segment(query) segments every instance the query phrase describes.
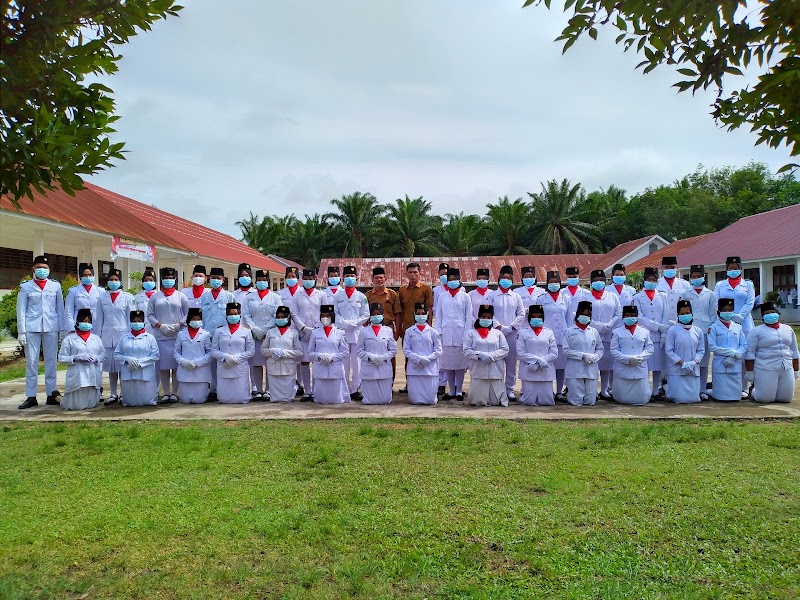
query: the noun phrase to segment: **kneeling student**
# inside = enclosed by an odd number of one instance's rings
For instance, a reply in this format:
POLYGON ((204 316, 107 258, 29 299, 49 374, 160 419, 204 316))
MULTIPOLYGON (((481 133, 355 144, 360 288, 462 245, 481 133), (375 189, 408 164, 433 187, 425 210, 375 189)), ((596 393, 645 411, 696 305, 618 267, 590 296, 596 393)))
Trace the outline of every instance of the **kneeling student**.
POLYGON ((313 393, 313 401, 318 404, 337 404, 350 402, 351 399, 345 373, 344 360, 350 356, 350 349, 343 330, 335 326, 335 314, 333 305, 320 305, 320 326, 314 328, 310 335, 308 354, 314 364, 313 393))
POLYGON ((678 323, 668 329, 665 347, 665 351, 667 358, 667 380, 668 384, 667 398, 676 403, 695 403, 700 402, 700 377, 699 366, 705 352, 704 334, 700 329, 692 324, 693 319, 691 303, 687 300, 679 300, 677 304, 678 323))
POLYGON ((765 403, 777 402, 788 403, 794 398, 794 380, 800 379, 800 369, 797 339, 792 328, 779 322, 780 316, 773 303, 767 302, 760 306, 763 324, 756 327, 747 334, 746 373, 747 380, 753 383, 752 396, 756 402, 765 403))
POLYGON ((435 405, 438 401, 437 392, 439 369, 438 360, 442 353, 442 343, 437 331, 427 324, 428 314, 428 306, 424 303, 414 303, 415 324, 406 329, 403 339, 403 351, 407 361, 406 373, 409 402, 413 404, 435 405))
POLYGON ((297 393, 297 385, 296 376, 298 363, 303 356, 303 349, 299 333, 291 324, 290 308, 286 306, 280 306, 276 308, 275 323, 276 327, 268 329, 260 351, 262 356, 266 358, 266 364, 268 379, 269 398, 271 402, 291 402, 297 393))
POLYGON ((645 405, 650 401, 651 390, 648 380, 648 360, 654 352, 654 346, 649 332, 646 328, 638 326, 638 308, 632 304, 622 308, 622 318, 623 326, 616 328, 612 333, 610 348, 611 354, 614 359, 614 386, 613 399, 619 403, 629 405, 645 405))
POLYGON ((212 339, 211 354, 217 365, 217 398, 220 403, 244 404, 251 400, 250 370, 249 360, 255 352, 255 344, 250 330, 245 328, 241 324, 241 304, 236 302, 226 304, 226 318, 227 324, 220 327, 215 331, 212 339))
POLYGON ((543 306, 538 304, 531 304, 528 309, 528 317, 529 327, 521 327, 517 339, 517 352, 520 363, 520 377, 522 381, 522 390, 521 403, 527 405, 550 406, 555 405, 553 385, 556 375, 554 364, 558 357, 558 347, 554 332, 544 326, 545 315, 543 306))
POLYGON ((733 298, 720 298, 717 302, 717 312, 718 318, 708 327, 707 336, 708 344, 707 353, 713 352, 712 371, 712 389, 710 393, 712 398, 717 401, 739 401, 741 397, 741 375, 743 368, 743 361, 747 348, 746 339, 741 325, 735 322, 734 302, 733 298))
POLYGON ((154 336, 145 331, 145 311, 137 310, 130 312, 130 332, 123 335, 114 350, 114 360, 123 365, 120 375, 122 396, 121 400, 122 406, 143 406, 156 405, 158 401, 158 383, 156 366, 159 360, 159 346, 154 336))
POLYGON ((59 362, 69 364, 66 375, 65 393, 61 401, 61 407, 66 410, 81 410, 95 407, 99 404, 103 364, 106 356, 103 343, 100 337, 92 333, 92 314, 90 308, 82 308, 77 311, 76 322, 71 325, 75 328, 74 333, 67 335, 63 341, 58 357, 59 362))
POLYGON ((210 333, 203 328, 202 313, 201 308, 189 308, 187 316, 188 328, 181 330, 177 335, 175 343, 174 357, 178 365, 176 376, 178 383, 178 395, 180 403, 193 404, 204 403, 208 396, 212 378, 211 373, 211 349, 212 337, 210 333))
POLYGON ((473 328, 466 333, 463 343, 463 351, 466 358, 471 361, 470 371, 471 377, 470 383, 469 402, 471 406, 508 406, 508 397, 506 392, 504 380, 505 372, 505 358, 509 353, 508 343, 504 334, 498 329, 493 329, 494 306, 490 305, 481 305, 478 310, 478 318, 475 322, 473 328))
POLYGON ((370 325, 361 328, 359 332, 356 347, 356 353, 362 364, 360 373, 362 398, 362 404, 387 404, 391 402, 392 396, 392 370, 391 361, 397 352, 397 348, 392 329, 382 324, 384 316, 384 307, 382 303, 371 303, 369 307, 370 315, 370 325))
POLYGON ((597 330, 589 326, 592 319, 592 305, 590 301, 583 300, 578 302, 575 316, 575 324, 567 329, 564 340, 564 353, 567 358, 565 372, 567 388, 567 401, 574 406, 594 405, 596 401, 599 373, 599 361, 604 352, 603 345, 597 330))

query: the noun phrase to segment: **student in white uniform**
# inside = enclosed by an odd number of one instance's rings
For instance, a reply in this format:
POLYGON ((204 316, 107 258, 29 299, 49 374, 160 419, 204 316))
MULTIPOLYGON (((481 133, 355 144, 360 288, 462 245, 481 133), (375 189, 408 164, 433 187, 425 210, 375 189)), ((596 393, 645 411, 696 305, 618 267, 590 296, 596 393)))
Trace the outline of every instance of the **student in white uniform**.
POLYGON ((243 307, 243 321, 245 326, 251 330, 255 344, 255 353, 251 361, 251 370, 252 396, 253 400, 264 399, 269 400, 269 382, 264 380, 265 374, 266 358, 259 352, 269 330, 275 327, 275 316, 277 308, 281 305, 281 299, 279 295, 270 291, 269 286, 269 273, 264 270, 256 270, 255 288, 248 294, 244 296, 243 307))
POLYGON ((517 347, 522 385, 521 403, 525 405, 546 406, 551 406, 555 404, 553 386, 555 378, 555 369, 554 364, 558 357, 558 346, 554 332, 549 328, 544 326, 546 319, 544 308, 537 304, 531 304, 528 309, 528 326, 521 329, 517 339, 517 347))
POLYGON ((159 357, 159 347, 156 338, 145 330, 145 311, 136 310, 130 313, 130 331, 122 336, 114 351, 114 360, 121 364, 121 402, 123 406, 155 406, 158 401, 158 389, 157 368, 159 357))
POLYGON ((82 308, 89 308, 92 312, 93 319, 96 315, 96 306, 98 301, 105 290, 95 285, 94 266, 90 263, 79 263, 78 272, 80 283, 69 289, 65 301, 65 331, 68 333, 74 330, 74 324, 76 320, 77 311, 82 308))
POLYGON ((188 311, 188 298, 175 289, 177 274, 176 270, 169 266, 160 270, 161 288, 150 298, 146 312, 147 320, 159 345, 159 375, 162 391, 160 400, 162 404, 177 402, 177 383, 175 376, 177 365, 174 358, 174 350, 175 340, 179 331, 186 325, 186 315, 188 311))
MULTIPOLYGON (((755 305, 755 286, 753 282, 743 278, 742 261, 739 256, 731 256, 726 258, 727 278, 715 284, 714 294, 718 298, 732 298, 734 302, 734 322, 741 325, 745 337, 753 329, 754 325, 751 313, 755 305)), ((748 397, 748 383, 745 378, 745 370, 742 374, 742 398, 748 397)))
POLYGON ((40 350, 44 355, 46 405, 58 405, 62 394, 56 389, 57 373, 58 343, 65 330, 65 311, 61 287, 59 283, 49 279, 50 272, 48 259, 44 256, 36 256, 32 264, 33 279, 22 283, 17 297, 16 312, 19 345, 24 348, 26 361, 26 400, 17 407, 21 410, 37 406, 38 369, 40 350))
POLYGON ((652 374, 651 400, 663 399, 665 395, 662 385, 662 372, 665 367, 665 358, 664 347, 669 326, 667 319, 667 299, 665 293, 657 291, 658 269, 647 266, 644 270, 643 290, 634 296, 633 303, 638 309, 638 325, 648 329, 654 348, 653 354, 647 359, 648 369, 652 374))
POLYGON ((344 289, 339 291, 334 297, 334 303, 337 327, 343 330, 348 344, 349 353, 344 362, 345 375, 348 382, 349 393, 352 400, 361 400, 363 395, 359 392, 360 382, 360 363, 356 351, 359 333, 369 319, 369 304, 365 295, 356 289, 357 275, 355 266, 345 266, 343 270, 344 284, 344 289))
MULTIPOLYGON (((212 338, 217 329, 226 325, 226 312, 228 304, 235 302, 235 295, 224 288, 225 275, 223 268, 212 267, 209 276, 210 289, 207 289, 201 298, 201 308, 203 317, 204 327, 210 334, 212 338)), ((210 364, 212 378, 209 395, 207 401, 212 402, 217 400, 217 360, 212 360, 210 364)))
POLYGON ((219 328, 213 334, 211 346, 211 356, 217 363, 217 398, 220 403, 245 404, 251 400, 250 371, 249 361, 255 350, 255 346, 251 332, 241 324, 241 305, 235 302, 227 305, 226 310, 226 325, 219 328))
POLYGON ((202 308, 202 297, 206 289, 205 285, 206 283, 207 271, 205 265, 195 265, 193 269, 192 278, 192 285, 182 290, 182 292, 187 298, 189 308, 202 308))
POLYGON ((605 400, 611 400, 612 374, 614 367, 614 358, 611 353, 610 348, 612 333, 621 324, 622 312, 619 296, 607 290, 606 277, 604 270, 592 270, 591 275, 591 290, 588 299, 592 304, 592 321, 591 326, 597 330, 603 344, 603 355, 598 364, 600 375, 600 397, 605 400))
POLYGON ((471 326, 472 320, 471 301, 462 287, 460 269, 450 267, 447 272, 448 280, 444 292, 440 293, 435 300, 434 313, 434 328, 441 334, 443 352, 439 362, 440 370, 444 371, 447 379, 448 393, 442 398, 446 400, 455 399, 459 401, 463 400, 463 381, 469 362, 464 354, 463 347, 464 336, 471 326))
POLYGON ((516 400, 514 389, 517 379, 517 366, 516 341, 518 332, 525 322, 525 309, 523 305, 522 297, 511 290, 513 283, 513 268, 505 264, 500 270, 498 289, 493 292, 490 297, 490 302, 494 308, 494 315, 495 327, 502 332, 505 337, 509 350, 505 357, 505 377, 506 395, 509 400, 516 400))
POLYGON ((572 324, 575 319, 576 310, 579 302, 586 300, 590 300, 590 292, 585 288, 580 286, 580 275, 579 268, 575 266, 571 266, 566 268, 565 272, 567 285, 560 292, 569 299, 570 314, 568 316, 568 323, 572 324))
POLYGON ((105 351, 105 358, 101 371, 108 373, 109 378, 110 392, 104 403, 111 406, 119 401, 118 386, 119 374, 122 366, 114 360, 114 351, 121 337, 129 331, 129 316, 131 311, 136 310, 134 298, 131 294, 121 289, 122 283, 122 272, 118 269, 111 269, 107 278, 107 293, 103 294, 97 304, 95 311, 94 330, 101 338, 105 351))
POLYGON ((156 279, 154 270, 150 267, 146 267, 143 273, 142 282, 142 290, 135 295, 134 298, 136 309, 146 313, 147 307, 149 300, 156 292, 156 279))
POLYGON ((415 324, 406 329, 403 339, 403 351, 407 361, 407 368, 406 375, 409 400, 410 404, 433 405, 438 403, 437 392, 439 367, 438 362, 442 352, 441 338, 434 328, 427 324, 429 308, 425 303, 415 303, 414 310, 415 324))
POLYGON ((703 332, 693 324, 692 306, 690 302, 685 300, 678 300, 677 315, 678 323, 670 327, 667 333, 665 348, 667 360, 667 398, 676 403, 695 403, 700 402, 700 390, 699 365, 705 352, 705 345, 703 332))
POLYGON ((66 410, 82 410, 96 407, 99 403, 102 372, 102 366, 105 359, 105 351, 101 338, 92 333, 92 314, 89 308, 78 309, 73 333, 66 336, 62 344, 58 357, 59 362, 69 365, 66 375, 65 394, 61 401, 61 407, 66 410))
POLYGON ((707 330, 707 340, 708 344, 706 354, 713 352, 712 373, 712 388, 710 392, 713 399, 720 402, 737 401, 741 399, 741 374, 747 346, 746 339, 741 326, 732 320, 735 315, 733 298, 720 298, 717 302, 717 310, 718 319, 711 323, 707 330))
POLYGON ((323 291, 323 304, 335 304, 334 299, 335 296, 341 288, 341 276, 340 267, 335 265, 331 265, 327 267, 326 287, 323 291))
POLYGON ((566 396, 568 403, 575 406, 590 406, 596 403, 599 369, 598 364, 603 355, 603 345, 597 330, 590 326, 592 318, 592 303, 588 300, 580 300, 576 308, 575 324, 566 331, 564 342, 564 352, 566 356, 566 382, 568 390, 566 396))
POLYGON ((273 402, 291 402, 295 396, 297 391, 296 376, 296 366, 303 355, 303 349, 298 331, 291 326, 291 309, 286 306, 277 306, 275 316, 275 327, 268 330, 259 352, 266 360, 266 364, 270 391, 269 400, 273 402))
POLYGON ((308 345, 307 354, 314 363, 314 392, 313 401, 318 404, 338 404, 351 402, 345 375, 344 361, 349 355, 349 349, 344 331, 335 326, 336 315, 334 305, 321 305, 319 311, 319 325, 314 328, 310 335, 308 345))
POLYGON ((610 347, 610 352, 614 359, 614 389, 613 400, 621 404, 630 405, 646 405, 651 398, 651 390, 648 380, 648 369, 647 362, 655 349, 649 332, 646 328, 638 326, 638 308, 634 305, 627 305, 622 310, 622 325, 613 331, 610 347))
POLYGON ((794 392, 794 382, 800 378, 800 358, 796 336, 792 328, 780 322, 780 315, 772 302, 765 302, 760 307, 763 323, 751 330, 747 337, 746 369, 747 381, 753 383, 752 396, 755 401, 761 403, 787 403, 793 400, 794 392))
POLYGON ((369 325, 361 328, 358 337, 356 353, 361 363, 361 388, 363 397, 362 404, 389 404, 392 399, 392 374, 391 361, 397 353, 397 346, 392 328, 382 324, 385 310, 383 303, 371 303, 369 307, 369 325))
MULTIPOLYGON (((693 324, 703 332, 707 349, 708 347, 707 332, 711 324, 717 320, 717 300, 713 291, 705 286, 705 279, 706 275, 704 265, 690 265, 690 289, 683 294, 681 299, 690 301, 694 319, 693 324)), ((700 396, 701 400, 709 400, 708 389, 712 387, 708 379, 710 354, 707 350, 700 364, 700 385, 701 391, 700 396)))
POLYGON ((626 272, 626 268, 624 264, 618 263, 612 268, 612 284, 605 289, 619 296, 621 306, 627 306, 631 305, 636 291, 632 286, 626 284, 627 279, 626 272))
POLYGON ((487 268, 478 268, 476 271, 476 289, 467 292, 472 304, 472 313, 473 319, 478 319, 478 308, 484 304, 490 303, 490 298, 493 291, 489 287, 490 270, 487 268))
POLYGON ((545 318, 548 328, 553 331, 558 347, 558 356, 554 362, 556 381, 556 400, 566 402, 566 397, 564 389, 566 360, 563 350, 563 342, 566 329, 572 325, 569 315, 574 314, 571 308, 571 295, 561 294, 561 282, 560 273, 556 271, 547 271, 546 278, 547 291, 538 298, 544 310, 545 318))
MULTIPOLYGON (((514 289, 513 291, 522 297, 524 313, 527 314, 528 309, 531 305, 539 303, 540 296, 547 292, 543 289, 536 286, 536 271, 534 266, 526 266, 521 268, 522 286, 514 289)), ((525 327, 523 322, 523 329, 525 327)))
POLYGON ((494 306, 486 304, 479 307, 478 319, 474 323, 473 327, 467 331, 463 343, 463 350, 464 354, 471 364, 470 368, 471 378, 470 382, 469 403, 473 406, 508 406, 508 399, 505 389, 504 375, 505 359, 509 352, 507 339, 501 331, 492 327, 494 322, 494 306))
POLYGON ((312 332, 320 323, 320 308, 323 304, 324 293, 316 287, 316 269, 304 269, 302 275, 302 289, 293 296, 293 305, 286 305, 293 309, 292 320, 295 327, 299 332, 304 350, 304 354, 301 364, 301 375, 303 387, 305 391, 300 401, 313 401, 313 386, 311 378, 311 358, 309 354, 309 346, 312 332))
POLYGON ((238 275, 235 284, 235 290, 234 292, 235 302, 242 304, 247 294, 249 294, 252 289, 253 278, 253 272, 249 263, 240 263, 237 271, 238 275))
POLYGON ((657 290, 666 294, 667 304, 667 320, 670 325, 677 323, 677 304, 681 300, 683 295, 691 289, 689 282, 679 277, 678 274, 677 258, 673 256, 666 256, 662 258, 662 277, 658 279, 657 290))
MULTIPOLYGON (((439 296, 447 291, 447 280, 448 282, 447 272, 450 267, 448 263, 441 262, 438 266, 438 285, 434 285, 432 289, 433 295, 433 312, 435 312, 439 296)), ((442 368, 440 359, 440 367, 437 393, 440 395, 444 395, 447 383, 447 373, 442 368)))
POLYGON ((174 351, 174 356, 178 366, 177 370, 178 394, 180 402, 187 404, 197 404, 206 402, 209 393, 211 381, 211 364, 213 360, 211 354, 212 334, 203 328, 202 312, 200 308, 190 308, 187 315, 187 328, 180 331, 177 336, 174 351))
MULTIPOLYGON (((285 287, 279 291, 281 299, 282 305, 288 307, 293 314, 296 313, 295 298, 297 293, 303 289, 300 283, 300 273, 297 267, 288 266, 285 271, 285 287)), ((310 363, 307 361, 298 361, 296 368, 296 380, 297 394, 301 396, 308 394, 308 398, 310 398, 310 363), (305 388, 303 383, 303 372, 307 373, 307 383, 308 389, 305 388)), ((301 335, 301 340, 311 334, 310 331, 305 335, 301 335)))

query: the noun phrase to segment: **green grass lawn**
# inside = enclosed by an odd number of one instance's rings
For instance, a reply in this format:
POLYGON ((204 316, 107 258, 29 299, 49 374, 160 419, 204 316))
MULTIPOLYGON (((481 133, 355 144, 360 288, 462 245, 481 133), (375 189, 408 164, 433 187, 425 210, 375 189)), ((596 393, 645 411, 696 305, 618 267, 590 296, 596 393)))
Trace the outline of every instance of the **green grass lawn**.
POLYGON ((0 431, 0 598, 598 598, 800 598, 800 422, 528 422, 440 420, 354 421, 7 424, 0 431))
MULTIPOLYGON (((0 383, 16 379, 24 378, 26 374, 25 371, 26 367, 24 358, 0 367, 0 383)), ((57 363, 57 370, 62 371, 67 369, 68 365, 61 363, 57 363)), ((38 372, 40 375, 44 374, 44 364, 40 362, 38 372)))

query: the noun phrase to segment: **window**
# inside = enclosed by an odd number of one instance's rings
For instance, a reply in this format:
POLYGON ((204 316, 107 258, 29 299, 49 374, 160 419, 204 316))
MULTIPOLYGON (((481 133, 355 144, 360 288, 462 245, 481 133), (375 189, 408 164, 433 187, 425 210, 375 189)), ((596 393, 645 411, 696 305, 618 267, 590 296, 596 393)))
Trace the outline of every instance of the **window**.
POLYGON ((658 249, 658 245, 655 243, 650 243, 648 247, 648 253, 651 254, 657 251, 658 249))
MULTIPOLYGON (((31 265, 34 257, 32 251, 21 250, 6 248, 0 248, 0 289, 10 289, 16 287, 25 276, 32 274, 31 265)), ((68 256, 45 253, 49 261, 52 278, 60 282, 68 274, 75 276, 77 272, 78 258, 68 256)))
POLYGON ((773 267, 773 289, 778 290, 785 288, 788 290, 796 284, 795 265, 783 265, 773 267))

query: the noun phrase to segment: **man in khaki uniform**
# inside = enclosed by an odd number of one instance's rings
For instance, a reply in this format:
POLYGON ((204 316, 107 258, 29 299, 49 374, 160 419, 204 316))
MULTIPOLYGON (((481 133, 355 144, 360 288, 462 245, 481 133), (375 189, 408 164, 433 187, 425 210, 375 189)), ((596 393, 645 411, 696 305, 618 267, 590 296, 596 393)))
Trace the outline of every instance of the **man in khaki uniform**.
MULTIPOLYGON (((374 267, 372 273, 372 278, 374 287, 366 293, 369 304, 380 303, 384 308, 384 316, 383 325, 390 327, 393 331, 395 341, 401 336, 402 318, 402 313, 398 293, 391 289, 385 287, 386 278, 385 269, 382 267, 374 267)), ((392 361, 393 380, 396 372, 396 362, 393 356, 392 361)))
MULTIPOLYGON (((433 291, 430 285, 420 282, 420 267, 418 263, 412 262, 406 266, 406 272, 408 280, 408 284, 400 287, 398 294, 401 310, 402 321, 397 328, 401 337, 404 335, 406 329, 415 324, 414 314, 415 304, 424 303, 428 308, 428 324, 432 322, 430 310, 433 305, 433 291)), ((403 388, 399 392, 407 394, 407 388, 403 388)))

